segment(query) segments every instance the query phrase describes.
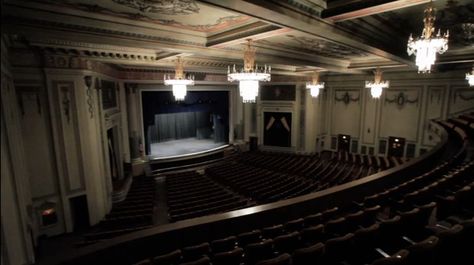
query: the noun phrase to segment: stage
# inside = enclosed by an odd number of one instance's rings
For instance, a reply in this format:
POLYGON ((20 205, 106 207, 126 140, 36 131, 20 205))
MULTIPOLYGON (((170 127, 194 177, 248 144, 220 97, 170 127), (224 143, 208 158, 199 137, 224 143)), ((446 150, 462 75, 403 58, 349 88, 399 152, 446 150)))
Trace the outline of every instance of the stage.
POLYGON ((194 138, 188 138, 176 140, 173 140, 150 144, 150 149, 151 153, 149 156, 150 160, 164 159, 173 158, 184 156, 190 156, 208 152, 223 148, 229 145, 223 142, 216 143, 213 139, 199 139, 192 137, 194 138))

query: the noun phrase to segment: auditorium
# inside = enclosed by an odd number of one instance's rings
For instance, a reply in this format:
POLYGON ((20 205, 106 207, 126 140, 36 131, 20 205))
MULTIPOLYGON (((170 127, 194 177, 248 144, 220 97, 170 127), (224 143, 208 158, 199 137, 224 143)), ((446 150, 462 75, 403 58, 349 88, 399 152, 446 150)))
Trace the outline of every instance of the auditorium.
POLYGON ((468 0, 2 0, 1 51, 1 264, 10 265, 364 265, 474 265, 474 40, 474 1, 468 0))

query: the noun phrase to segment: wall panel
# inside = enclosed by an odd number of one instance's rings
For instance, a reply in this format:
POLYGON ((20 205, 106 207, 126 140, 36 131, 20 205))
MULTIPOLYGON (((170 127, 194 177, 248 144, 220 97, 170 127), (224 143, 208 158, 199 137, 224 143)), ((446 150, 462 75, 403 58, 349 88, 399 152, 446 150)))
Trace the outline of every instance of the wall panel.
POLYGON ((383 138, 387 138, 390 136, 394 136, 406 138, 407 141, 417 141, 418 135, 418 126, 420 118, 421 92, 422 87, 412 87, 408 88, 394 87, 387 90, 382 104, 380 125, 380 132, 379 137, 383 138))
POLYGON ((361 98, 360 89, 355 88, 353 89, 340 89, 336 88, 335 90, 333 102, 332 106, 331 127, 331 132, 333 135, 342 134, 350 135, 353 137, 358 138, 360 133, 361 103, 361 98))

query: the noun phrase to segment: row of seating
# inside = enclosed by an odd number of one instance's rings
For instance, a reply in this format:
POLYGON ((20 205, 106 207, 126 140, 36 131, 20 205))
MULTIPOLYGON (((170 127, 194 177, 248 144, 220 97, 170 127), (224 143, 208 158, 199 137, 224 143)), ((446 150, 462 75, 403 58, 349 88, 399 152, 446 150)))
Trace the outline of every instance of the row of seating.
MULTIPOLYGON (((466 149, 464 144, 457 152, 447 155, 450 159, 431 170, 398 185, 365 197, 361 202, 354 202, 352 209, 343 209, 333 208, 323 212, 309 215, 283 223, 209 242, 182 248, 144 261, 139 264, 243 264, 320 264, 471 264, 472 260, 466 259, 470 247, 474 244, 472 232, 474 220, 473 207, 474 163, 471 156, 466 156, 466 149), (448 200, 449 206, 443 205, 448 200), (170 263, 172 255, 175 259, 170 263)), ((467 142, 468 138, 462 138, 463 143, 467 142)))
POLYGON ((150 177, 140 176, 134 178, 126 198, 124 201, 114 204, 110 213, 106 215, 105 219, 101 221, 98 225, 94 226, 90 232, 84 234, 85 242, 81 244, 93 243, 102 240, 107 239, 127 233, 151 227, 154 222, 154 214, 156 190, 156 185, 154 179, 150 177))
POLYGON ((254 205, 252 201, 220 185, 216 182, 204 175, 200 174, 195 171, 188 171, 179 173, 166 175, 166 186, 169 221, 176 221, 205 215, 233 210, 254 205))
POLYGON ((176 221, 208 214, 237 209, 257 204, 266 203, 299 196, 351 181, 377 172, 376 168, 387 168, 393 166, 388 159, 378 159, 374 157, 341 152, 330 152, 326 151, 321 154, 305 155, 280 154, 265 152, 245 153, 232 160, 228 159, 222 163, 206 168, 204 174, 191 171, 167 175, 167 198, 169 217, 170 221, 176 221))

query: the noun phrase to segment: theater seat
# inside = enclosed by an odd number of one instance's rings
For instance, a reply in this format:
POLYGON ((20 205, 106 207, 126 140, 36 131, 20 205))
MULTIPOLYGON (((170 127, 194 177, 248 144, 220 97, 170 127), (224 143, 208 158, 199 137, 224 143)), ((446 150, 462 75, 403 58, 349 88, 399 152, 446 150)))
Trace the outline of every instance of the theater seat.
POLYGON ((204 256, 198 259, 183 263, 179 264, 182 265, 211 265, 209 257, 205 256, 204 256))
POLYGON ((274 254, 273 249, 273 240, 271 239, 267 239, 267 240, 257 243, 252 243, 247 245, 245 249, 245 252, 246 264, 250 265, 254 264, 259 261, 262 260, 273 258, 274 254))
POLYGON ((462 261, 460 255, 460 249, 459 249, 462 245, 461 241, 462 237, 463 225, 457 224, 450 228, 439 231, 437 231, 436 236, 440 239, 439 250, 439 254, 437 258, 437 265, 450 264, 460 264, 462 261))
POLYGON ((283 234, 283 225, 281 224, 263 228, 262 230, 262 234, 265 239, 272 239, 283 234))
POLYGON ((302 230, 301 233, 301 239, 302 243, 308 246, 311 245, 321 242, 325 241, 325 235, 323 231, 324 230, 324 226, 323 224, 319 224, 314 226, 308 227, 302 230))
POLYGON ((354 247, 353 254, 350 260, 356 261, 356 264, 361 264, 366 261, 371 259, 371 256, 375 254, 374 248, 376 247, 377 242, 379 235, 379 224, 376 223, 370 226, 358 229, 354 233, 353 243, 354 247))
POLYGON ((147 260, 143 260, 133 264, 134 265, 149 265, 153 264, 149 261, 151 260, 145 259, 147 260))
POLYGON ((236 248, 228 252, 215 253, 211 263, 214 265, 238 265, 242 263, 243 259, 243 254, 244 252, 242 248, 236 248))
POLYGON ((435 265, 435 260, 436 248, 439 242, 439 238, 435 236, 431 236, 422 241, 417 242, 407 248, 410 253, 408 256, 408 265, 416 265, 420 264, 427 265, 435 265))
POLYGON ((274 239, 274 249, 279 253, 290 253, 300 246, 300 233, 298 232, 292 232, 292 233, 279 236, 275 238, 274 239))
POLYGON ((152 259, 152 263, 155 265, 172 265, 179 264, 181 260, 182 256, 182 253, 179 249, 163 255, 157 256, 152 259))
POLYGON ((210 245, 213 253, 223 252, 230 251, 235 248, 235 246, 237 241, 237 237, 233 236, 230 236, 225 238, 219 239, 212 241, 210 245))
POLYGON ((298 249, 294 251, 292 257, 293 265, 309 265, 322 264, 323 260, 323 256, 325 252, 325 245, 322 243, 318 243, 311 246, 303 248, 298 249))
POLYGON ((407 265, 407 258, 409 254, 409 251, 404 249, 403 249, 391 256, 378 259, 371 263, 371 265, 407 265))
POLYGON ((287 222, 284 227, 285 227, 285 231, 289 232, 298 231, 302 229, 303 229, 304 223, 304 219, 302 218, 297 218, 299 219, 292 220, 287 222))
POLYGON ((263 260, 257 263, 257 265, 290 265, 291 263, 291 256, 287 253, 283 253, 285 254, 282 254, 277 257, 271 259, 263 260))
POLYGON ((191 246, 190 246, 182 248, 183 256, 184 260, 187 261, 194 260, 200 258, 200 257, 209 255, 210 251, 210 247, 209 243, 205 242, 197 245, 191 246))
POLYGON ((325 242, 326 252, 325 259, 328 264, 334 264, 347 259, 352 256, 352 251, 351 253, 353 247, 352 242, 354 235, 355 234, 350 233, 346 234, 346 235, 329 239, 325 242))
POLYGON ((259 230, 253 230, 253 231, 242 233, 238 235, 238 245, 243 248, 249 244, 251 243, 255 243, 261 241, 261 231, 259 230))

